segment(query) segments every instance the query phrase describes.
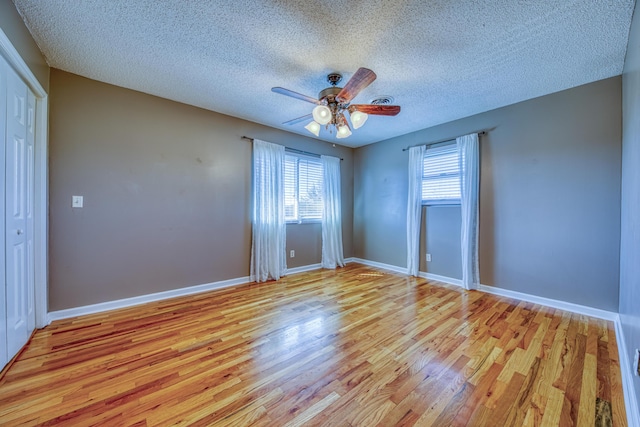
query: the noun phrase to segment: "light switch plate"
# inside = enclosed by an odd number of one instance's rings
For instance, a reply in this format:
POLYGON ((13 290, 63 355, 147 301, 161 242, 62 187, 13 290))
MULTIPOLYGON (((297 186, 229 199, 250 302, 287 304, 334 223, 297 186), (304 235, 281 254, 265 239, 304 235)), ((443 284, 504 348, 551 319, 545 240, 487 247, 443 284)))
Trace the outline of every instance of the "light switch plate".
POLYGON ((72 196, 72 207, 77 208, 82 208, 83 206, 83 196, 72 196))

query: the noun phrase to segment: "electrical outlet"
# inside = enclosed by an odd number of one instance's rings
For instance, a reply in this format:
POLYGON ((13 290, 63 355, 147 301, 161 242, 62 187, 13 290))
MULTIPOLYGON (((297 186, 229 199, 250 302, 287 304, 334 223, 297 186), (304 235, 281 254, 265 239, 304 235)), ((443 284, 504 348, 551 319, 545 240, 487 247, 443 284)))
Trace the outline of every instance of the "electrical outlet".
POLYGON ((431 259, 431 254, 426 254, 426 260, 427 262, 431 262, 432 258, 431 259))
POLYGON ((294 258, 295 256, 295 250, 290 250, 290 258, 294 258))
POLYGON ((640 349, 636 349, 635 352, 634 363, 634 367, 633 371, 636 376, 640 376, 640 349))
POLYGON ((77 208, 82 208, 83 206, 83 196, 72 196, 72 207, 77 208))

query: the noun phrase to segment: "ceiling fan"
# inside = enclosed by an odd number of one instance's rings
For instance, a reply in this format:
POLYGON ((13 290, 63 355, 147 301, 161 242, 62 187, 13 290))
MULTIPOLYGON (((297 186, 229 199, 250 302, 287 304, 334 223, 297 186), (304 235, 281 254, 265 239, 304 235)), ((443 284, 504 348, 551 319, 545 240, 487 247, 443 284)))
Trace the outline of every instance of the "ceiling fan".
POLYGON ((336 85, 342 80, 342 75, 338 73, 331 73, 327 76, 327 80, 331 86, 320 91, 317 99, 280 87, 273 87, 271 91, 317 105, 311 113, 285 122, 282 124, 291 125, 312 119, 305 127, 309 131, 317 137, 323 124, 331 134, 335 128, 337 138, 346 138, 352 134, 345 112, 349 112, 351 124, 355 130, 359 128, 368 120, 368 115, 375 115, 396 116, 400 111, 400 106, 394 105, 366 104, 350 104, 351 100, 361 91, 369 85, 376 79, 376 75, 372 70, 365 68, 359 68, 343 88, 336 85))

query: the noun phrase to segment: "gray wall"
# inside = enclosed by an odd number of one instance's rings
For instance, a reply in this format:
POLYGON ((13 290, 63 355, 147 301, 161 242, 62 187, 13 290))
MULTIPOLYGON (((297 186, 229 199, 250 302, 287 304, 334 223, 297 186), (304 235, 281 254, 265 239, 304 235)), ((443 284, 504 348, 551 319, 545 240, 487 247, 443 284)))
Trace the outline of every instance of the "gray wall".
MULTIPOLYGON (((622 169, 621 245, 620 264, 620 298, 619 311, 629 360, 633 360, 634 350, 640 348, 640 15, 640 9, 636 6, 630 34, 623 77, 623 136, 622 169)), ((640 377, 633 377, 636 397, 640 399, 640 377)))
MULTIPOLYGON (((50 142, 50 257, 49 310, 58 310, 245 276, 249 274, 251 236, 250 201, 252 144, 240 137, 245 135, 316 153, 342 157, 343 236, 345 256, 352 256, 353 180, 353 150, 280 131, 253 123, 91 80, 52 68, 51 73, 50 142), (71 208, 71 195, 84 195, 84 209, 71 208)), ((318 224, 288 225, 288 249, 296 249, 296 257, 287 261, 289 267, 321 262, 320 228, 318 224)))
MULTIPOLYGON (((354 161, 355 204, 354 209, 354 252, 356 257, 406 267, 406 240, 407 154, 401 150, 407 146, 446 139, 484 129, 491 129, 481 140, 480 259, 481 284, 613 311, 618 307, 620 219, 621 127, 621 77, 616 77, 484 113, 357 149, 354 161)), ((451 240, 428 250, 435 256, 429 271, 440 274, 453 269, 435 263, 443 257, 459 258, 459 249, 451 242, 458 237, 451 235, 451 240)), ((459 213, 450 208, 450 216, 427 214, 426 233, 459 220, 459 213)))
POLYGON ((424 206, 422 212, 422 220, 420 242, 420 271, 456 279, 462 279, 461 238, 461 211, 459 206, 424 206), (431 261, 427 263, 426 258, 427 253, 431 254, 431 261))
POLYGON ((46 91, 49 92, 49 67, 38 47, 24 23, 11 0, 0 0, 0 27, 7 36, 22 58, 46 91))

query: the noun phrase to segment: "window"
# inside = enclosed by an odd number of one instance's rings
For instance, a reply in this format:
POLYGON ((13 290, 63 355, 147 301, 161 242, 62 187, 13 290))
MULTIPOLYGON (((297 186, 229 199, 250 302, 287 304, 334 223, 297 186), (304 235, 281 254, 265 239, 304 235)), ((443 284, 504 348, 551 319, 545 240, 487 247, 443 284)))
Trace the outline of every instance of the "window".
POLYGON ((460 181, 459 156, 456 144, 450 144, 433 148, 427 148, 423 162, 422 197, 423 204, 460 204, 460 181))
POLYGON ((304 156, 285 154, 285 170, 284 174, 285 188, 285 194, 284 198, 285 208, 285 220, 288 222, 300 222, 319 221, 322 219, 323 203, 322 197, 323 171, 321 161, 304 156))

